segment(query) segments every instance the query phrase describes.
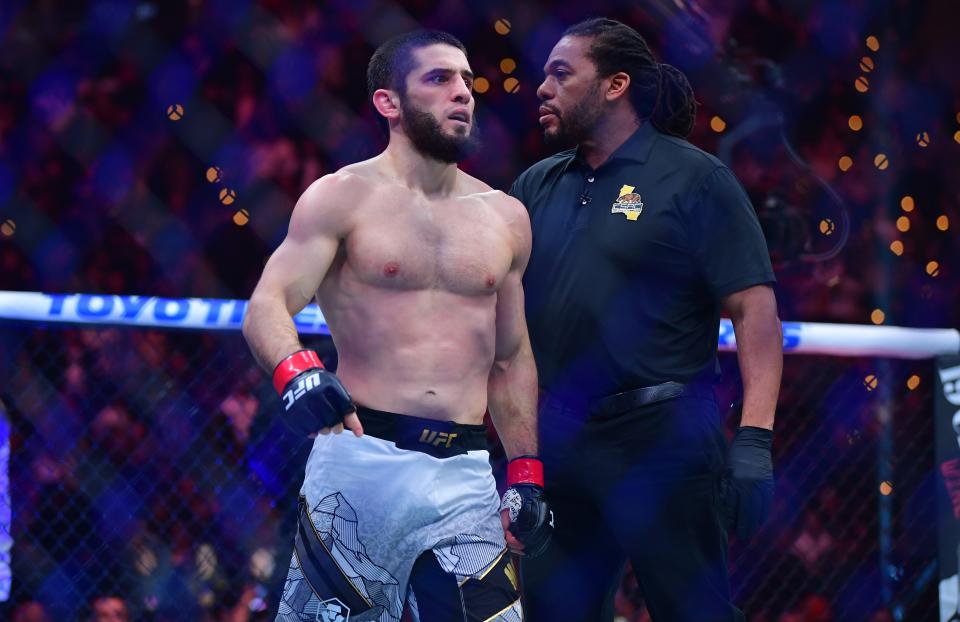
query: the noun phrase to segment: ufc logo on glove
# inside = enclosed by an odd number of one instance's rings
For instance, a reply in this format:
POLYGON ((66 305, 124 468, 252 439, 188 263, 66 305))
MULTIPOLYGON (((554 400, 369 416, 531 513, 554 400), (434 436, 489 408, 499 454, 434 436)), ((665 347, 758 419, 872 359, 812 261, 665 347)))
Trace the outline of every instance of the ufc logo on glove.
POLYGON ((289 389, 283 394, 283 398, 286 402, 285 406, 285 410, 289 410, 296 400, 303 396, 309 390, 320 385, 320 372, 309 375, 299 380, 295 387, 289 389))

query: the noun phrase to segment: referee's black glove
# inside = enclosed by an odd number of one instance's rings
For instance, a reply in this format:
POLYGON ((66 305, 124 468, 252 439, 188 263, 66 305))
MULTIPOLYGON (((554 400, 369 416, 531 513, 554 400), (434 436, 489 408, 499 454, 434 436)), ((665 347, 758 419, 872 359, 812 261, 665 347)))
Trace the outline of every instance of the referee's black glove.
POLYGON ((770 513, 772 505, 774 486, 772 456, 771 452, 773 435, 772 431, 764 428, 746 426, 739 428, 731 444, 728 455, 727 470, 721 482, 721 497, 727 528, 734 533, 738 539, 744 540, 748 539, 757 532, 770 513))

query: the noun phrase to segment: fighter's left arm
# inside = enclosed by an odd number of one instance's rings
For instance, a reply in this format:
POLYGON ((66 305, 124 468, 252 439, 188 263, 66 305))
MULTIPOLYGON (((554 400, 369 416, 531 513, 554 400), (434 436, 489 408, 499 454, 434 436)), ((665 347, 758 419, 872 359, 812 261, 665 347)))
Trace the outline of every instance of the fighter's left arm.
POLYGON ((510 229, 514 253, 511 267, 497 294, 496 313, 496 339, 495 356, 488 382, 488 408, 510 462, 507 466, 506 490, 501 503, 501 517, 507 546, 514 553, 535 557, 545 550, 551 539, 554 521, 545 496, 543 466, 538 456, 537 417, 538 380, 524 310, 524 299, 521 278, 530 256, 531 238, 529 219, 523 205, 513 198, 504 197, 508 224, 510 229))
POLYGON ((742 378, 744 395, 741 425, 772 430, 780 385, 782 369, 782 333, 773 289, 767 285, 757 285, 728 295, 722 299, 722 305, 730 316, 736 336, 737 354, 742 378))
POLYGON ((538 455, 536 413, 538 389, 537 374, 526 324, 521 278, 529 258, 531 246, 530 224, 525 209, 516 199, 503 197, 509 204, 509 223, 513 245, 513 259, 511 267, 497 294, 496 313, 496 337, 495 358, 488 380, 488 410, 509 458, 538 455))

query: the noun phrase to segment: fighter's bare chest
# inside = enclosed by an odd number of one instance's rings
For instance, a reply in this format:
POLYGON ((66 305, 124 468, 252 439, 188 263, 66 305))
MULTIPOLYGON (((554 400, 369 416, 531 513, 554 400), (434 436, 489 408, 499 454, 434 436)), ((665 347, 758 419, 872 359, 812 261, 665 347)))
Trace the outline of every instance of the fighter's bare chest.
POLYGON ((344 242, 346 268, 360 281, 380 287, 402 289, 418 289, 437 288, 467 295, 476 295, 497 290, 510 267, 512 256, 505 224, 486 210, 459 209, 455 207, 449 209, 409 210, 394 213, 384 210, 370 210, 356 225, 344 242))

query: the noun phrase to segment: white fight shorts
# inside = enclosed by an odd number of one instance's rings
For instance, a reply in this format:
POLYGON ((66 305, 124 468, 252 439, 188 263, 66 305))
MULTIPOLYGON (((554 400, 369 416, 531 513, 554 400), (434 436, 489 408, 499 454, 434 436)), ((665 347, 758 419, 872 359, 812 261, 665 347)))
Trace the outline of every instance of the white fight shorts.
POLYGON ((485 426, 436 421, 361 408, 357 409, 366 433, 359 439, 349 432, 317 436, 307 462, 295 546, 276 621, 281 622, 400 622, 405 602, 416 620, 424 622, 487 621, 521 622, 522 616, 515 571, 507 553, 499 512, 499 499, 489 463, 485 426))

